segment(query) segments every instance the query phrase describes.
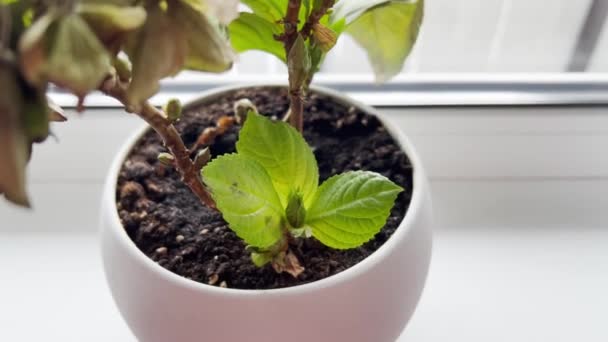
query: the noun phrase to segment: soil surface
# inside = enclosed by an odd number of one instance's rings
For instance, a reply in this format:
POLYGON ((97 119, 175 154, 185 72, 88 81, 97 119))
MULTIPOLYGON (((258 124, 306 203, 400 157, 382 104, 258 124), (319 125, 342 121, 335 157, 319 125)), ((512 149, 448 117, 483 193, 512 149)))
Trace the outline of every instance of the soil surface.
MULTIPOLYGON (((142 252, 163 267, 175 273, 198 282, 225 287, 244 289, 269 289, 287 287, 319 280, 343 271, 361 261, 382 246, 398 227, 409 205, 412 191, 412 172, 409 160, 377 119, 356 108, 339 104, 324 96, 312 93, 306 101, 304 136, 313 148, 320 170, 320 182, 335 174, 351 170, 367 170, 379 172, 406 189, 400 194, 385 226, 375 238, 359 248, 340 251, 326 247, 313 238, 298 241, 292 249, 306 270, 296 279, 286 273, 278 274, 268 265, 260 269, 253 265, 243 243, 229 228, 220 213, 203 206, 200 202, 181 181, 178 172, 157 162, 157 154, 166 150, 153 130, 148 132, 136 146, 124 164, 118 179, 117 198, 119 215, 128 234, 142 252)), ((285 89, 273 88, 249 88, 231 93, 211 103, 188 109, 176 125, 188 147, 192 146, 205 128, 215 126, 217 119, 224 115, 233 115, 233 102, 242 98, 250 98, 261 113, 278 118, 289 108, 285 89)), ((235 126, 218 138, 211 148, 213 157, 234 151, 239 127, 235 126)))

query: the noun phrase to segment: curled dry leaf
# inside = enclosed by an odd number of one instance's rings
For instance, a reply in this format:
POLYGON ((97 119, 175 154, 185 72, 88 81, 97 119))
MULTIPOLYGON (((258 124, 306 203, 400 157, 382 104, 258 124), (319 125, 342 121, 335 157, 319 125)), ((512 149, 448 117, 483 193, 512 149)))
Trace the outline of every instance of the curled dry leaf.
POLYGON ((29 202, 25 187, 25 169, 27 161, 29 157, 29 146, 26 135, 22 128, 19 118, 22 107, 23 100, 19 86, 18 76, 15 70, 5 64, 0 63, 0 85, 3 89, 0 93, 0 155, 2 159, 0 163, 0 194, 3 194, 10 201, 29 208, 29 202))
POLYGON ((62 108, 53 101, 48 97, 47 96, 48 109, 48 113, 49 121, 54 122, 63 122, 67 121, 63 108, 62 108))
POLYGON ((146 100, 159 90, 159 80, 166 77, 175 75, 183 68, 201 71, 221 72, 230 68, 234 57, 226 39, 217 27, 210 22, 200 6, 193 6, 194 1, 179 0, 170 2, 167 9, 155 6, 148 8, 148 14, 145 23, 128 41, 126 50, 133 64, 133 75, 131 85, 128 92, 129 101, 133 104, 138 104, 146 100))
POLYGON ((337 35, 334 31, 320 23, 316 23, 313 27, 312 32, 314 40, 324 53, 329 52, 335 45, 337 41, 337 35))
MULTIPOLYGON (((239 16, 238 8, 240 1, 238 0, 196 0, 194 1, 202 2, 205 13, 211 17, 216 18, 223 24, 228 24, 239 16)), ((188 1, 192 2, 193 0, 188 1)))
POLYGON ((82 3, 77 6, 76 11, 87 23, 99 39, 110 52, 115 55, 119 52, 122 45, 125 41, 128 33, 137 29, 145 22, 146 16, 146 12, 142 7, 120 6, 110 4, 96 3, 82 3))
POLYGON ((110 58, 104 47, 84 20, 78 14, 72 14, 61 16, 51 10, 32 24, 32 25, 23 35, 19 44, 21 69, 27 80, 32 84, 41 87, 48 81, 70 90, 81 98, 99 85, 108 73, 111 67, 110 58))
POLYGON ((296 278, 302 273, 305 269, 300 263, 297 257, 289 250, 286 252, 281 252, 272 260, 271 264, 273 268, 277 273, 281 273, 285 272, 296 278))

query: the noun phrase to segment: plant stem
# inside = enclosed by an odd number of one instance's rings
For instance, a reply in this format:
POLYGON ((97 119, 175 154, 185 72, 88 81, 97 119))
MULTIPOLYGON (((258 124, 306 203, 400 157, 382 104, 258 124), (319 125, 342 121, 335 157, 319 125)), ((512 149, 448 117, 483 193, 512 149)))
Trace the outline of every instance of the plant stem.
POLYGON ((298 32, 299 14, 301 6, 301 0, 289 0, 287 6, 286 15, 283 20, 284 30, 283 39, 286 56, 288 56, 291 49, 297 37, 298 32))
POLYGON ((327 12, 330 9, 334 6, 336 0, 324 0, 320 8, 313 10, 309 16, 301 31, 302 36, 306 39, 311 36, 313 27, 318 24, 321 19, 327 12))
POLYGON ((302 89, 290 89, 289 93, 290 101, 290 105, 288 122, 295 128, 301 133, 303 132, 303 115, 304 105, 302 96, 302 89))
POLYGON ((103 83, 100 90, 107 95, 114 98, 123 104, 128 112, 136 114, 149 124, 158 134, 175 159, 175 166, 181 175, 183 181, 201 201, 205 205, 211 208, 216 208, 215 203, 204 185, 194 164, 190 156, 190 152, 186 147, 181 137, 170 120, 168 120, 164 113, 146 101, 137 107, 133 107, 128 104, 125 85, 115 80, 111 80, 103 83))
MULTIPOLYGON (((286 59, 289 57, 290 52, 299 33, 298 32, 299 14, 301 6, 301 0, 289 0, 287 6, 286 14, 283 20, 284 28, 284 33, 276 39, 283 41, 286 59)), ((303 111, 302 88, 297 89, 293 89, 289 88, 290 108, 287 115, 289 115, 288 120, 289 123, 301 133, 303 129, 303 111)))

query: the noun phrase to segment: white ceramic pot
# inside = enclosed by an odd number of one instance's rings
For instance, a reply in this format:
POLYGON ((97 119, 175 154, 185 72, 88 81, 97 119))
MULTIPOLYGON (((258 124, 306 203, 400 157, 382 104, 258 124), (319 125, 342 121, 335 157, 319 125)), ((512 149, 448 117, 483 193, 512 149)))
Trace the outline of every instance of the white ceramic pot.
MULTIPOLYGON (((409 141, 396 127, 373 109, 325 88, 314 87, 314 90, 378 116, 409 157, 413 166, 413 193, 410 206, 404 219, 397 230, 381 248, 353 267, 333 276, 311 283, 289 288, 266 290, 242 290, 213 287, 186 279, 161 267, 141 252, 127 235, 119 219, 115 201, 117 177, 122 164, 134 144, 147 131, 145 127, 131 138, 116 157, 108 176, 102 203, 101 223, 102 229, 102 253, 106 277, 115 301, 123 317, 136 337, 143 342, 179 342, 200 341, 223 342, 273 342, 277 341, 304 342, 393 342, 398 338, 415 310, 426 280, 431 254, 431 205, 427 181, 419 158, 409 141)), ((209 102, 236 87, 208 91, 197 103, 209 102)))

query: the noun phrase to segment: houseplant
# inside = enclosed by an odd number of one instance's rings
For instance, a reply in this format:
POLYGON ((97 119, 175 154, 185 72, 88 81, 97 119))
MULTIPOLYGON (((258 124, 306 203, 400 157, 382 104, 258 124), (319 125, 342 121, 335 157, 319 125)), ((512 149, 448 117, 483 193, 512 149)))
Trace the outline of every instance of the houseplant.
MULTIPOLYGON (((256 265, 270 263, 277 272, 285 271, 296 279, 304 269, 285 240, 313 235, 320 241, 338 248, 355 247, 371 238, 382 226, 399 188, 386 179, 374 173, 350 173, 351 179, 364 175, 381 187, 363 207, 379 207, 367 217, 356 217, 366 213, 361 206, 348 219, 366 230, 347 235, 345 240, 325 239, 321 235, 331 231, 312 221, 332 201, 330 188, 345 178, 333 178, 316 190, 316 178, 313 188, 279 189, 276 172, 261 160, 249 163, 255 153, 276 153, 256 145, 246 133, 252 131, 293 138, 290 142, 299 153, 294 156, 279 155, 284 160, 315 159, 298 132, 303 132, 305 95, 325 53, 332 47, 339 34, 346 28, 368 49, 381 78, 397 73, 414 41, 423 3, 398 1, 340 2, 333 9, 334 1, 244 1, 254 12, 242 14, 228 27, 233 45, 240 51, 254 48, 269 51, 286 61, 290 75, 287 96, 290 106, 286 119, 294 128, 259 117, 256 106, 243 101, 236 109, 244 115, 218 117, 216 127, 197 131, 194 148, 189 149, 174 125, 182 113, 179 103, 171 100, 163 113, 145 102, 157 89, 156 81, 184 67, 217 72, 229 67, 232 56, 223 41, 222 31, 208 16, 212 11, 228 22, 234 16, 232 4, 207 1, 176 0, 172 1, 145 1, 143 7, 130 1, 32 2, 33 10, 22 2, 9 1, 3 12, 13 16, 11 33, 24 32, 11 41, 5 69, 10 71, 16 93, 37 95, 38 103, 27 97, 16 107, 5 100, 13 141, 21 140, 21 146, 44 138, 29 133, 30 124, 17 116, 28 105, 36 102, 36 117, 47 133, 48 117, 63 119, 60 112, 47 110, 42 94, 49 81, 69 89, 81 98, 95 87, 125 103, 126 109, 144 118, 162 138, 168 152, 153 151, 169 171, 159 165, 156 174, 175 171, 203 204, 219 208, 232 229, 247 241, 256 265), (247 191, 240 182, 251 176, 254 183, 276 191, 278 211, 276 225, 289 229, 276 229, 272 239, 260 243, 243 233, 243 228, 256 229, 255 225, 242 227, 231 216, 242 208, 221 198, 224 173, 234 173, 229 193, 247 191), (236 124, 244 125, 237 146, 238 154, 216 158, 203 169, 203 183, 197 170, 209 162, 209 149, 197 147, 212 146, 236 124), (375 25, 380 36, 367 35, 367 25, 394 18, 410 36, 387 52, 378 50, 378 43, 393 45, 399 35, 383 25, 375 25), (133 63, 132 69, 116 54, 124 49, 133 63), (58 55, 67 51, 82 58, 65 61, 58 55), (73 73, 60 72, 61 68, 76 69, 73 73), (262 39, 253 42, 247 38, 257 35, 262 39)), ((136 208, 138 215, 148 213, 153 205, 141 200, 142 192, 164 192, 146 180, 116 184, 125 171, 140 179, 150 172, 132 154, 148 138, 142 130, 118 157, 109 177, 102 216, 104 259, 109 282, 121 312, 137 336, 144 340, 197 340, 201 338, 230 341, 239 339, 272 340, 295 333, 294 340, 394 341, 411 315, 423 287, 430 252, 428 196, 420 163, 408 142, 388 126, 389 132, 412 161, 414 186, 407 216, 390 239, 378 251, 346 271, 326 279, 293 288, 262 291, 219 289, 189 281, 165 270, 138 251, 124 231, 132 215, 123 216, 123 206, 136 208), (234 320, 238 329, 210 330, 229 319, 234 320), (213 308, 207 314, 201 308, 213 308)), ((348 100, 328 90, 312 89, 321 102, 332 101, 350 110, 374 114, 372 109, 348 100)), ((8 181, 0 184, 8 199, 27 205, 21 182, 8 181)), ((15 161, 11 171, 23 169, 27 149, 12 149, 15 161)), ((377 130, 386 130, 382 122, 366 114, 357 119, 373 121, 377 130)), ((227 94, 226 90, 204 96, 205 104, 227 94)), ((185 109, 181 126, 198 104, 191 104, 185 109)), ((167 254, 166 246, 153 250, 158 256, 167 254)), ((178 244, 188 238, 182 234, 175 237, 178 244)), ((297 166, 293 171, 294 183, 299 179, 297 166)), ((0 176, 15 175, 20 173, 3 171, 0 176)))

